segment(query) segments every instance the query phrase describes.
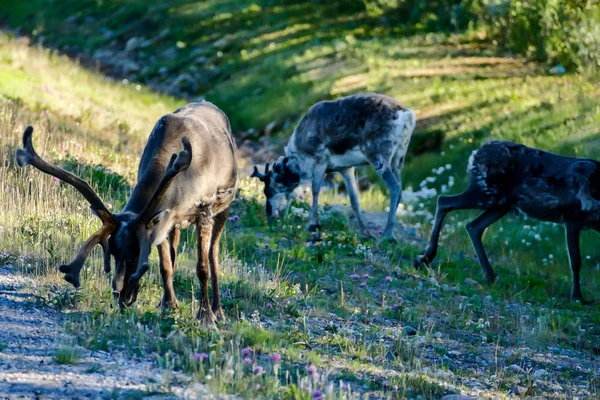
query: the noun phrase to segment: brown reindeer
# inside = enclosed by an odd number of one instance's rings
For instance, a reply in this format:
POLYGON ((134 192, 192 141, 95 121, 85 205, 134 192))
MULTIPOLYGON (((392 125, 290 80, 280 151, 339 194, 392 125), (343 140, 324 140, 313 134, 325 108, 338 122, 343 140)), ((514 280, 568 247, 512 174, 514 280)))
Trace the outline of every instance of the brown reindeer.
POLYGON ((113 214, 105 206, 98 196, 84 180, 44 160, 35 152, 32 142, 33 127, 28 127, 23 134, 23 148, 16 151, 18 166, 30 165, 75 187, 89 201, 92 211, 102 220, 102 226, 84 244, 72 262, 59 268, 65 275, 65 280, 76 287, 80 287, 80 271, 93 247, 99 243, 104 251, 104 271, 111 272, 111 255, 115 258, 116 269, 112 284, 115 296, 123 308, 136 302, 142 276, 148 269, 148 259, 152 245, 158 248, 164 293, 160 306, 164 309, 178 306, 173 286, 173 277, 181 229, 196 225, 198 237, 198 251, 197 274, 200 281, 201 297, 197 317, 204 326, 213 327, 216 321, 224 318, 220 300, 218 281, 218 265, 219 240, 227 218, 229 206, 235 195, 238 182, 234 143, 229 122, 225 114, 210 102, 189 104, 161 118, 154 127, 143 153, 138 170, 138 181, 122 213, 113 214), (208 299, 208 287, 209 267, 212 278, 212 306, 208 299), (182 144, 183 150, 176 153, 182 144))
POLYGON ((439 196, 437 204, 437 210, 429 244, 424 253, 416 258, 415 267, 431 263, 436 257, 439 237, 444 218, 449 211, 468 209, 479 209, 483 211, 479 216, 465 225, 487 280, 490 284, 495 281, 496 275, 489 262, 481 240, 485 230, 511 210, 518 210, 533 218, 543 221, 562 223, 565 227, 566 239, 572 274, 572 299, 584 302, 580 287, 580 273, 581 259, 579 243, 580 232, 585 229, 600 231, 600 163, 593 160, 562 156, 510 142, 492 141, 485 144, 471 156, 468 169, 471 173, 471 184, 465 192, 452 196, 439 196))

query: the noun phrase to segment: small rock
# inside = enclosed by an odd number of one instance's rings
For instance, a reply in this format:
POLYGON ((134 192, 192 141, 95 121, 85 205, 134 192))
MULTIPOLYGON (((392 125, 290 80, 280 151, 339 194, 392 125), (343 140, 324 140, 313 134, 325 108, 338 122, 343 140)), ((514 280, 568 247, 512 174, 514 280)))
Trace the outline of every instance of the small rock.
POLYGON ((443 335, 442 334, 442 333, 438 331, 439 332, 434 333, 434 338, 439 339, 441 339, 443 335))
POLYGON ((404 326, 402 329, 403 333, 408 336, 413 336, 417 335, 418 331, 414 328, 410 326, 404 326))
POLYGON ((510 394, 517 395, 517 396, 522 395, 524 395, 527 391, 527 389, 523 387, 518 385, 515 385, 511 388, 510 393, 510 394))
POLYGON ((505 368, 505 371, 510 372, 514 374, 525 374, 525 370, 523 368, 516 364, 512 364, 505 368))
POLYGON ((130 52, 134 50, 138 47, 142 40, 140 38, 136 37, 131 37, 127 42, 125 46, 125 52, 130 52))
POLYGON ((447 395, 442 397, 441 400, 474 400, 476 399, 465 395, 457 394, 450 394, 452 395, 447 395))
POLYGON ((454 374, 452 372, 448 371, 441 370, 437 370, 433 374, 435 378, 446 381, 454 378, 454 374))
POLYGON ((464 283, 477 289, 481 289, 482 287, 478 282, 471 278, 466 278, 464 281, 464 283))
POLYGON ((548 384, 548 389, 555 392, 562 392, 563 388, 560 384, 550 384, 549 386, 548 384))
POLYGON ((532 379, 537 380, 541 379, 549 374, 548 373, 545 369, 538 369, 537 371, 536 369, 532 375, 532 379))
POLYGON ((426 344, 427 341, 425 337, 422 336, 418 338, 417 339, 416 343, 419 345, 423 345, 426 344))

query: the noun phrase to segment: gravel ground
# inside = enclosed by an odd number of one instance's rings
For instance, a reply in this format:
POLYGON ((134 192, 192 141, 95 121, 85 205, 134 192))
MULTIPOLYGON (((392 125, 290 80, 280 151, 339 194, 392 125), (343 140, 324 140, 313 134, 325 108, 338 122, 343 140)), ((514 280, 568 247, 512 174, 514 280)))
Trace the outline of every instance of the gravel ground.
POLYGON ((123 354, 91 351, 78 347, 79 361, 73 365, 58 364, 55 360, 56 349, 61 347, 76 348, 69 344, 75 342, 61 327, 59 313, 36 302, 35 281, 21 274, 12 266, 1 266, 0 271, 0 399, 64 399, 135 398, 176 399, 181 398, 214 398, 202 384, 190 384, 184 375, 169 372, 169 385, 165 385, 165 371, 158 369, 151 360, 133 360, 123 354))

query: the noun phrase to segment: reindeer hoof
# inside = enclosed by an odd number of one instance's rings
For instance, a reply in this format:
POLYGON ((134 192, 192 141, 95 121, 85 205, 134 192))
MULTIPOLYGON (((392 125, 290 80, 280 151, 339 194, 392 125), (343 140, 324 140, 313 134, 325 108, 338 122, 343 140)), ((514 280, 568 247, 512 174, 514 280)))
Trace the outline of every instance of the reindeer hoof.
POLYGON ((216 318, 211 308, 207 307, 206 308, 202 307, 198 312, 197 317, 199 323, 202 328, 212 329, 216 329, 216 318))
POLYGON ((429 265, 429 262, 427 258, 424 254, 420 254, 422 255, 418 255, 413 261, 413 264, 414 268, 419 270, 422 269, 423 265, 429 265))
POLYGON ((158 307, 162 312, 168 312, 166 311, 176 310, 179 308, 178 301, 175 299, 165 299, 163 298, 159 304, 158 307))
POLYGON ((77 289, 80 287, 80 282, 79 277, 72 275, 74 274, 67 273, 66 275, 65 273, 64 280, 67 282, 71 284, 77 289))
POLYGON ((310 224, 308 227, 308 231, 311 232, 316 232, 321 230, 321 228, 320 224, 310 224))
POLYGON ((365 228, 366 229, 361 229, 360 234, 366 239, 370 239, 374 237, 369 230, 365 228))
POLYGON ((578 301, 583 305, 591 305, 595 302, 591 301, 588 301, 583 298, 581 294, 577 294, 579 295, 571 295, 571 300, 574 301, 578 301))
POLYGON ((391 236, 382 236, 378 241, 378 245, 385 243, 397 244, 398 242, 394 235, 389 235, 391 236))
POLYGON ((494 271, 494 273, 488 274, 486 274, 486 280, 489 285, 492 285, 495 281, 497 277, 497 275, 494 271))
POLYGON ((59 271, 63 273, 67 274, 71 272, 71 268, 70 265, 66 265, 64 264, 59 266, 59 271))
POLYGON ((213 312, 215 316, 216 321, 219 322, 223 322, 226 320, 224 312, 221 306, 220 306, 216 308, 213 308, 213 312))

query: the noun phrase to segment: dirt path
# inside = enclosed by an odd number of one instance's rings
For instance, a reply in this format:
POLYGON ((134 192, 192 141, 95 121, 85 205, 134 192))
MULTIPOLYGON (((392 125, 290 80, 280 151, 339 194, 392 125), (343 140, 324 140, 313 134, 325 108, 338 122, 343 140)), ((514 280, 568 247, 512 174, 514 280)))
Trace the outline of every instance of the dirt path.
POLYGON ((72 338, 60 327, 60 313, 36 303, 35 288, 35 281, 21 274, 10 266, 1 266, 0 271, 0 399, 33 398, 37 399, 50 398, 54 399, 139 398, 171 399, 180 398, 214 398, 203 385, 196 384, 188 386, 184 375, 169 373, 170 383, 167 387, 164 383, 165 371, 159 369, 149 360, 133 360, 120 353, 92 352, 82 348, 77 348, 80 359, 75 365, 58 364, 55 360, 56 350, 67 345, 69 349, 74 348, 72 338))

